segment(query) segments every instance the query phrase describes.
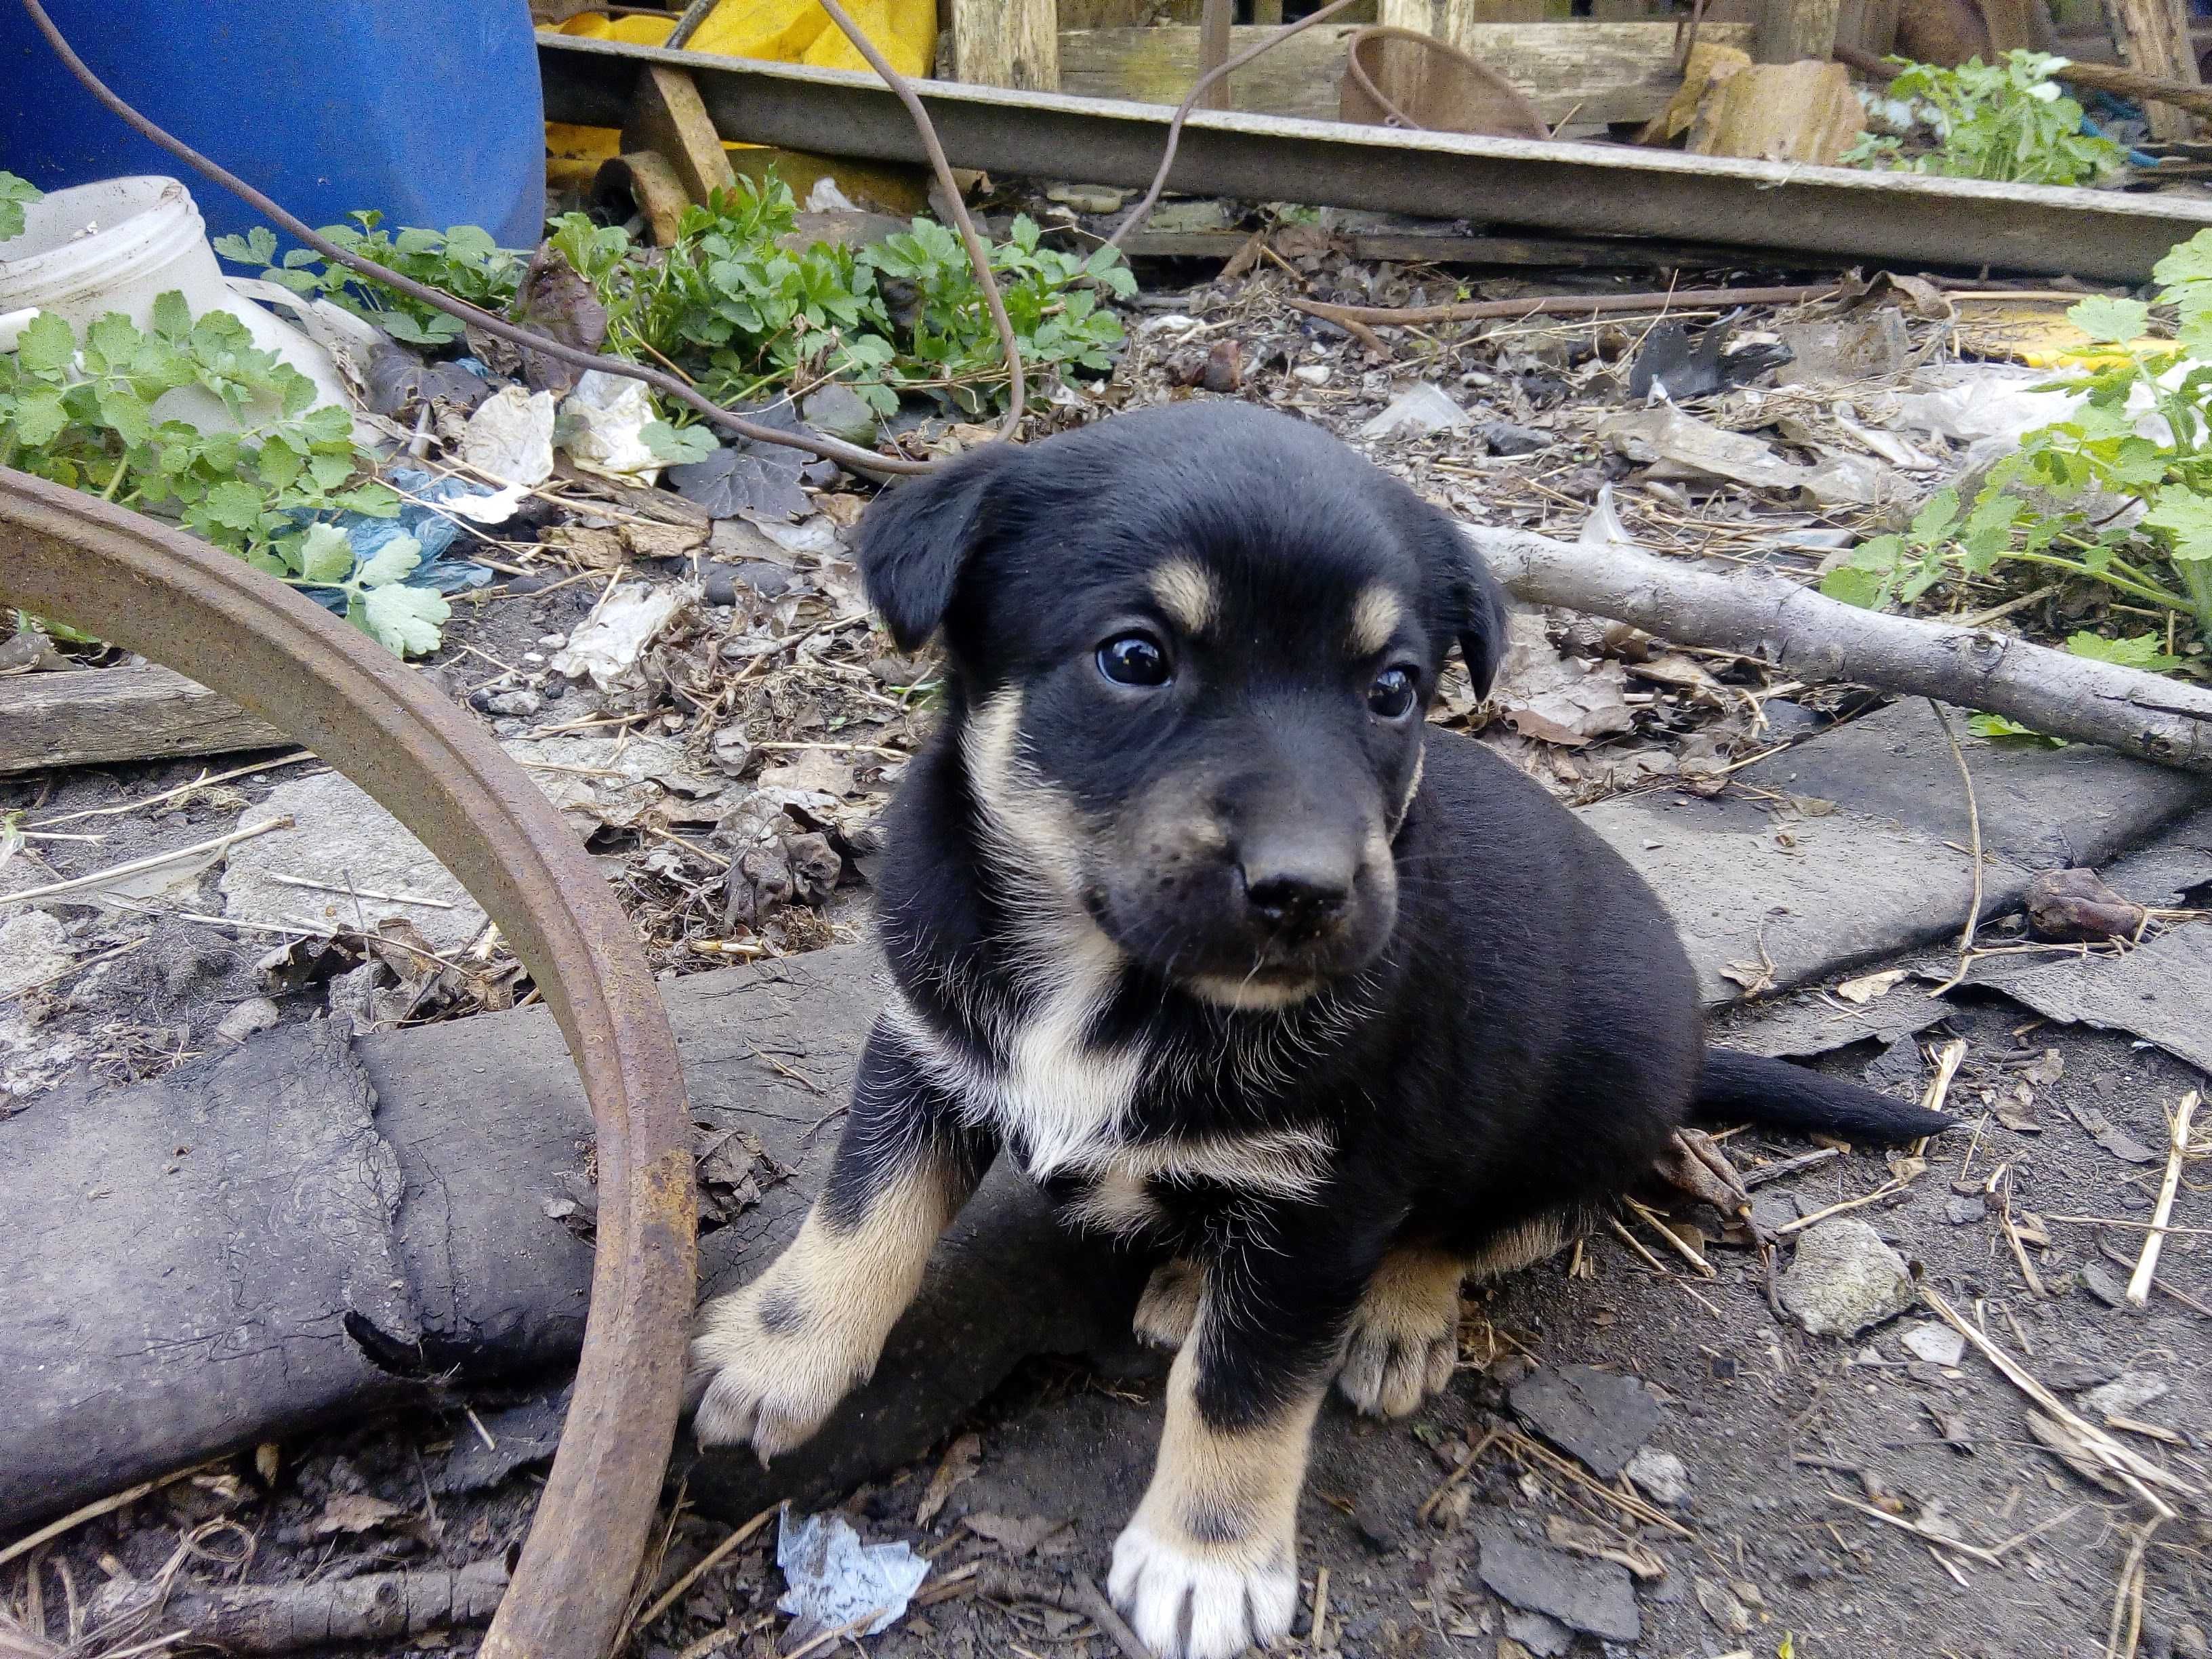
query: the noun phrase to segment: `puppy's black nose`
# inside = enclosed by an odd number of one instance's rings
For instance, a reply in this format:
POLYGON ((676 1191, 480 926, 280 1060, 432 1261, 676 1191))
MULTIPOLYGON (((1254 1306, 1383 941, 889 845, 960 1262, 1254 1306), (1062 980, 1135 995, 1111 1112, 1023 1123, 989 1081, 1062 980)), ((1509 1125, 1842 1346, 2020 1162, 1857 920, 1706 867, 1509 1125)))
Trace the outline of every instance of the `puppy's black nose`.
POLYGON ((1312 933, 1329 926, 1343 910, 1351 896, 1351 873, 1313 864, 1243 867, 1246 897, 1251 908, 1270 927, 1294 935, 1312 933))

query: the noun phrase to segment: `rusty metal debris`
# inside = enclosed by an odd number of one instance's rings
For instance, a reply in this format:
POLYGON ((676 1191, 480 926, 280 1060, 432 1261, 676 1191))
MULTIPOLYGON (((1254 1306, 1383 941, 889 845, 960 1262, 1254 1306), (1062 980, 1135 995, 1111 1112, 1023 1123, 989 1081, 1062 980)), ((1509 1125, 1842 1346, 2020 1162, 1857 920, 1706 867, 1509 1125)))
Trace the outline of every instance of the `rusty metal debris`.
POLYGON ((672 1030, 629 921, 557 812, 513 762, 445 698, 381 647, 219 550, 136 514, 11 470, 0 469, 0 601, 127 645, 220 692, 308 746, 392 811, 455 874, 502 931, 545 996, 578 1066, 596 1122, 601 1201, 591 1304, 574 1398, 556 1460, 513 1582, 481 1652, 501 1659, 598 1659, 611 1650, 643 1549, 676 1429, 696 1270, 696 1221, 687 1103, 672 1030))

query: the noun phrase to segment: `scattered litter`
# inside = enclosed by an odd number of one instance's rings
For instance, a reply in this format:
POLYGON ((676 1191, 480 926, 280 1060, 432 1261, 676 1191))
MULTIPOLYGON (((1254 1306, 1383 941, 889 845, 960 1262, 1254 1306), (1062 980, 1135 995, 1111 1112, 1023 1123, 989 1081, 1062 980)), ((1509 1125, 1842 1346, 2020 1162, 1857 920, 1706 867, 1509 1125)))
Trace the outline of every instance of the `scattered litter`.
POLYGON ((747 793, 718 768, 694 766, 679 740, 637 733, 622 737, 577 733, 511 738, 503 745, 582 836, 603 829, 631 830, 647 823, 659 828, 719 823, 747 793))
POLYGON ((601 691, 614 690, 631 672, 645 649, 690 601, 684 588, 638 581, 616 587, 591 618, 571 630, 568 644, 550 659, 552 671, 573 679, 587 678, 601 691))
POLYGON ((1718 323, 1705 328, 1693 345, 1685 324, 1669 319, 1652 326, 1631 367, 1628 392, 1638 402, 1654 398, 1671 402, 1707 395, 1746 383, 1790 361, 1791 349, 1772 338, 1738 337, 1730 325, 1718 323))
POLYGON ((1777 371, 1778 383, 1830 386, 1891 378, 1904 370, 1910 348, 1902 313, 1893 305, 1868 307, 1839 319, 1777 325, 1774 331, 1793 358, 1777 371))
POLYGON ((1597 435, 1629 459, 1650 468, 1647 477, 1659 481, 1718 479, 1753 488, 1804 495, 1820 507, 1875 504, 1896 490, 1884 490, 1881 473, 1870 461, 1832 453, 1818 467, 1785 461, 1766 442, 1700 421, 1669 405, 1613 416, 1599 425, 1597 435))
POLYGON ((1510 643, 1491 695, 1506 723, 1522 736, 1570 747, 1582 746, 1599 737, 1632 729, 1635 719, 1626 693, 1626 669, 1619 660, 1564 655, 1552 644, 1542 617, 1517 610, 1509 617, 1510 643))
POLYGON ((1369 420, 1359 429, 1359 436, 1370 440, 1427 436, 1444 430, 1465 431, 1472 425, 1472 416, 1435 384, 1424 382, 1399 392, 1382 412, 1369 420))
POLYGON ((649 485, 659 479, 662 460, 643 440, 643 430, 659 419, 647 388, 640 381, 594 369, 585 372, 560 405, 559 441, 578 469, 623 483, 649 485))
POLYGON ((510 385, 483 401, 470 416, 459 444, 460 460, 472 470, 507 483, 535 488, 551 476, 556 403, 552 393, 510 385))
POLYGON ((1641 1638, 1641 1623, 1629 1571, 1615 1562, 1587 1559, 1521 1541, 1510 1531, 1504 1517, 1493 1512, 1481 1516, 1473 1527, 1480 1546, 1480 1575, 1486 1587, 1515 1607, 1544 1614, 1573 1629, 1609 1642, 1635 1642, 1641 1638))
POLYGON ((1844 1215, 1814 1224, 1800 1236, 1794 1261, 1778 1286, 1783 1304, 1812 1334, 1850 1337, 1897 1315, 1912 1304, 1915 1292, 1906 1264, 1864 1220, 1844 1215))
POLYGON ((1636 1450, 1657 1426, 1661 1417, 1656 1400, 1637 1378, 1598 1370, 1585 1365, 1540 1368, 1512 1387, 1510 1398, 1515 1413, 1552 1443, 1575 1455, 1602 1480, 1611 1480, 1626 1468, 1636 1450))
POLYGON ((1925 1322, 1911 1326, 1899 1337, 1900 1345, 1913 1357, 1945 1367, 1956 1366, 1963 1357, 1966 1341, 1960 1334, 1938 1322, 1925 1322))
POLYGON ((811 1630, 843 1629, 872 1614, 878 1615, 859 1633, 878 1635, 899 1620, 931 1568, 905 1541, 864 1546, 850 1524, 841 1515, 820 1514, 797 1517, 787 1505, 781 1517, 776 1560, 790 1587, 776 1604, 781 1611, 795 1615, 811 1630))

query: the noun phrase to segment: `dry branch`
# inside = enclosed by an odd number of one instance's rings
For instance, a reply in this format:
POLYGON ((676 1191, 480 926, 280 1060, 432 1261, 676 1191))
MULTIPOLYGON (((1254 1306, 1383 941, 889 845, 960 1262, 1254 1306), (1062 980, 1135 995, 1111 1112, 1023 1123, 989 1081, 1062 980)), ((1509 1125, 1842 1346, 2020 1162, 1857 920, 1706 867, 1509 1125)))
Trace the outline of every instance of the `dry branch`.
POLYGON ((228 1589, 205 1588, 172 1596, 158 1614, 163 1627, 191 1632, 191 1645, 219 1647, 238 1654, 281 1654, 341 1644, 373 1644, 386 1651, 434 1630, 489 1622, 505 1593, 507 1574, 495 1560, 454 1571, 421 1570, 368 1574, 349 1579, 228 1589))
POLYGON ((1844 681, 1991 712, 2055 737, 2102 744, 2143 759, 2196 771, 2212 771, 2212 691, 2139 671, 2051 650, 2011 635, 1860 610, 1771 573, 1751 569, 1727 576, 1619 547, 1571 545, 1521 531, 1468 526, 1462 528, 1505 587, 1524 603, 1554 605, 1624 621, 1678 644, 1728 650, 1765 661, 1808 681, 1844 681))

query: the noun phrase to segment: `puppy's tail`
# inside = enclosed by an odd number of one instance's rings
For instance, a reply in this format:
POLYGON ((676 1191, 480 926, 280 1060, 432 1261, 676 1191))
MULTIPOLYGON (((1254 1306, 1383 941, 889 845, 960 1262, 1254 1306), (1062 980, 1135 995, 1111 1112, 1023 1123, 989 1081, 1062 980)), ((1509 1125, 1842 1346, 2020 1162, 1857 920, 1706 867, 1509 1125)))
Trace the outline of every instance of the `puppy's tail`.
POLYGON ((1953 1128, 1957 1121, 1866 1088, 1776 1059, 1716 1048, 1707 1049, 1694 1111, 1700 1118, 1751 1122, 1764 1127, 1818 1133, 1884 1143, 1901 1142, 1953 1128))

